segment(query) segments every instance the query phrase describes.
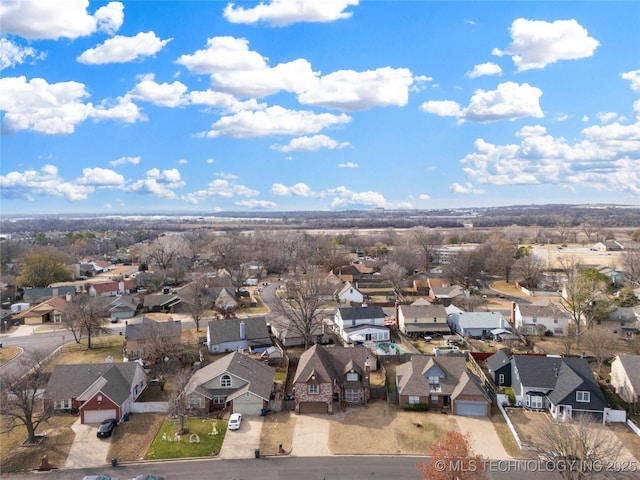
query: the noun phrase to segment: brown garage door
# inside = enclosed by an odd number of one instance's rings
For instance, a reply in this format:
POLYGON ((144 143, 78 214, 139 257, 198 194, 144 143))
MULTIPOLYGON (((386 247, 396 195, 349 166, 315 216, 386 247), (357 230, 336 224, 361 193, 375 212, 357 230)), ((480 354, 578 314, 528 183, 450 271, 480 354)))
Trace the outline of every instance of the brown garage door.
POLYGON ((299 405, 299 414, 328 414, 328 404, 323 402, 301 402, 299 405))

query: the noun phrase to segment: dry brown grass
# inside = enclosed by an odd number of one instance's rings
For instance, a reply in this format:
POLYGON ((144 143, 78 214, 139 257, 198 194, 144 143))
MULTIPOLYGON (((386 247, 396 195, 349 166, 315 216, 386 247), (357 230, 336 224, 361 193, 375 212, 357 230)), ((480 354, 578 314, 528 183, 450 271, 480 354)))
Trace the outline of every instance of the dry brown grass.
POLYGON ((143 458, 154 439, 166 417, 165 415, 157 414, 131 414, 129 422, 122 422, 114 431, 109 452, 108 458, 116 458, 121 462, 126 462, 139 460, 143 458))
POLYGON ((535 454, 530 451, 520 449, 505 419, 494 404, 492 407, 492 412, 491 421, 496 432, 507 454, 514 458, 532 458, 535 454))
POLYGON ((547 412, 538 412, 526 410, 522 408, 507 408, 506 411, 516 430, 520 439, 523 444, 531 444, 539 436, 541 431, 544 431, 545 425, 549 425, 550 421, 547 412))
POLYGON ((0 350, 0 367, 4 365, 14 358, 20 354, 22 350, 17 347, 8 347, 4 346, 0 350))
POLYGON ((260 444, 260 450, 266 455, 278 455, 280 445, 282 445, 283 450, 287 452, 291 451, 292 447, 293 435, 296 419, 295 415, 288 411, 270 413, 265 417, 261 431, 260 444))
MULTIPOLYGON (((8 433, 2 433, 0 440, 0 474, 11 473, 36 469, 40 466, 42 458, 46 455, 51 466, 59 468, 64 465, 75 436, 71 426, 79 418, 74 415, 62 415, 52 416, 47 423, 41 425, 37 431, 38 435, 46 432, 46 436, 40 444, 33 446, 23 446, 27 436, 26 429, 19 427, 8 433)), ((0 417, 1 431, 5 431, 5 419, 0 417)))
POLYGON ((334 454, 425 454, 430 448, 441 433, 447 431, 458 431, 457 423, 453 417, 439 413, 423 412, 406 412, 395 406, 383 401, 369 403, 367 407, 355 408, 347 413, 342 420, 332 419, 329 429, 329 450, 334 454))

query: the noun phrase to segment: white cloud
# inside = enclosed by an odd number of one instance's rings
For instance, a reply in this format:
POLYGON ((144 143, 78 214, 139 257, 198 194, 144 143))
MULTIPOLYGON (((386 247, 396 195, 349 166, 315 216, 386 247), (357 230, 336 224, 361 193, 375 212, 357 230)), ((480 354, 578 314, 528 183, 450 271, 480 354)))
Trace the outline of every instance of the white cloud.
POLYGON ((497 90, 487 91, 480 89, 476 90, 471 98, 468 106, 462 110, 455 101, 427 101, 420 106, 423 111, 441 116, 456 116, 460 122, 468 121, 481 122, 488 122, 502 120, 512 120, 525 117, 544 117, 543 113, 539 104, 539 99, 542 94, 541 90, 526 83, 520 84, 513 82, 506 82, 498 85, 497 90))
POLYGON ((126 182, 124 177, 120 174, 110 169, 98 168, 84 168, 82 177, 78 178, 76 182, 81 185, 101 186, 120 187, 124 186, 126 182))
POLYGON ((466 194, 482 194, 487 193, 483 190, 474 188, 470 182, 465 182, 464 185, 457 183, 453 183, 450 188, 451 191, 455 193, 466 194))
POLYGON ((179 159, 178 161, 178 165, 179 164, 183 165, 188 163, 188 160, 186 159, 179 159))
POLYGON ((420 107, 424 112, 429 113, 435 114, 439 116, 451 116, 460 117, 462 114, 462 110, 460 106, 457 102, 448 100, 439 101, 437 100, 432 100, 423 103, 420 107))
POLYGON ((327 190, 326 194, 333 197, 330 203, 330 208, 361 207, 369 207, 382 208, 389 207, 390 205, 382 194, 374 191, 354 192, 343 186, 340 186, 335 188, 327 190))
POLYGON ((73 39, 91 34, 97 31, 103 31, 111 34, 118 30, 122 24, 124 17, 123 13, 124 5, 120 2, 112 2, 100 8, 92 15, 86 11, 90 4, 89 0, 18 0, 4 2, 0 10, 0 22, 4 34, 14 34, 31 39, 57 39, 63 37, 73 39))
POLYGON ((631 71, 624 73, 621 74, 621 78, 627 80, 631 81, 631 88, 635 91, 640 91, 640 70, 634 70, 636 71, 631 71))
POLYGON ((345 70, 337 71, 321 77, 313 86, 300 94, 298 98, 300 103, 338 109, 348 111, 363 110, 380 106, 403 106, 407 104, 409 89, 414 81, 410 70, 405 68, 397 68, 385 67, 372 70, 359 72, 351 70, 345 70))
POLYGON ((88 96, 84 84, 72 81, 52 84, 41 78, 33 78, 28 83, 23 75, 22 77, 7 77, 0 79, 0 108, 6 112, 2 124, 3 133, 11 133, 23 130, 31 130, 48 134, 68 134, 73 132, 76 126, 89 118, 121 120, 130 123, 144 119, 135 104, 126 96, 118 99, 117 103, 113 105, 103 102, 97 106, 81 101, 88 96))
POLYGON ((265 209, 274 208, 278 205, 272 201, 251 199, 252 200, 243 200, 234 202, 234 205, 250 209, 265 209))
POLYGON ((214 123, 211 130, 204 135, 210 138, 226 136, 239 139, 263 136, 275 134, 300 135, 317 132, 325 128, 350 122, 352 118, 344 114, 337 115, 326 113, 319 114, 309 111, 298 111, 288 110, 279 106, 273 106, 261 111, 242 111, 230 116, 222 117, 214 123))
POLYGON ((520 131, 519 136, 523 138, 519 144, 493 145, 480 138, 475 143, 475 151, 461 160, 465 174, 481 183, 499 185, 549 184, 571 189, 577 186, 585 186, 599 190, 627 192, 640 196, 640 123, 625 125, 615 123, 602 126, 596 125, 583 129, 581 141, 571 144, 565 138, 549 135, 543 127, 539 126, 520 131))
POLYGON ((357 168, 360 166, 356 163, 352 162, 348 162, 344 163, 341 163, 337 166, 340 168, 357 168))
POLYGON ((510 55, 519 72, 531 69, 543 68, 560 60, 579 59, 592 56, 599 43, 595 38, 589 36, 587 30, 574 19, 568 20, 557 20, 552 23, 518 18, 512 24, 510 30, 512 43, 503 51, 496 49, 492 52, 496 55, 510 55))
POLYGON ((134 98, 150 102, 156 105, 168 107, 174 107, 182 105, 187 101, 185 94, 188 90, 187 86, 177 80, 171 84, 165 83, 157 83, 154 79, 154 74, 141 75, 141 81, 128 93, 134 98))
POLYGON ((124 190, 132 192, 145 193, 164 198, 174 199, 178 197, 173 190, 181 188, 185 186, 185 182, 181 178, 180 172, 176 168, 160 171, 156 167, 146 172, 146 178, 134 182, 124 190))
POLYGON ((219 173, 215 173, 215 176, 226 179, 231 180, 236 179, 239 177, 237 175, 229 173, 221 172, 217 172, 219 173))
POLYGON ((140 163, 141 157, 139 156, 134 157, 126 156, 125 156, 109 162, 110 167, 111 166, 116 166, 128 164, 137 165, 140 163))
POLYGON ((634 102, 633 107, 633 114, 636 118, 640 120, 640 100, 638 100, 634 102))
POLYGON ((350 18, 353 13, 344 11, 347 7, 358 4, 358 0, 334 0, 328 1, 306 0, 273 0, 267 3, 261 3, 252 8, 236 7, 233 3, 229 3, 224 10, 224 16, 230 23, 251 23, 264 22, 274 26, 284 26, 301 22, 331 22, 337 20, 350 18))
POLYGON ((212 158, 208 158, 206 161, 207 164, 211 164, 215 163, 215 159, 212 158))
MULTIPOLYGON (((236 177, 234 176, 228 176, 229 179, 215 179, 208 184, 206 189, 193 192, 183 196, 182 199, 187 202, 193 204, 197 204, 208 199, 216 197, 227 198, 232 198, 236 196, 253 197, 259 195, 259 191, 249 188, 244 185, 238 185, 228 180, 236 177)), ((219 175, 224 177, 224 174, 219 175)))
POLYGON ((597 116, 601 123, 601 124, 605 124, 610 122, 617 118, 618 118, 618 114, 615 112, 598 112, 597 116))
POLYGON ((29 57, 40 60, 45 58, 46 54, 37 52, 34 48, 19 45, 5 38, 0 38, 0 70, 15 66, 15 65, 24 63, 29 57))
POLYGON ((426 194, 420 194, 419 197, 420 200, 429 200, 431 199, 430 195, 426 194))
POLYGON ((312 136, 305 136, 292 139, 288 145, 274 145, 270 148, 283 152, 298 151, 317 151, 323 148, 332 150, 345 148, 349 146, 350 142, 339 142, 325 135, 316 135, 312 136))
POLYGON ((304 183, 298 183, 290 187, 277 183, 279 184, 273 184, 271 189, 271 193, 278 196, 289 196, 312 197, 316 197, 320 194, 313 192, 309 186, 304 183))
POLYGON ((127 37, 118 35, 107 40, 102 44, 94 48, 91 48, 83 52, 77 59, 80 63, 97 65, 97 64, 120 63, 130 62, 144 56, 153 56, 163 48, 172 39, 160 40, 152 30, 148 32, 141 32, 133 37, 127 37))
POLYGON ((482 76, 501 75, 502 71, 501 67, 494 63, 490 62, 486 62, 486 63, 475 65, 472 71, 465 74, 470 78, 474 78, 482 76))

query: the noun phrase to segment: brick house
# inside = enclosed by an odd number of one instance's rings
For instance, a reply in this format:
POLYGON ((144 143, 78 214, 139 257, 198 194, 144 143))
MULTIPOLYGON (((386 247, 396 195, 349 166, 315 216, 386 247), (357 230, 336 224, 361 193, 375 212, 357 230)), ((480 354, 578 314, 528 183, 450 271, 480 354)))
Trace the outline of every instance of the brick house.
POLYGON ((370 390, 369 375, 374 359, 366 348, 355 348, 325 347, 315 344, 301 355, 294 379, 295 399, 295 412, 299 414, 310 413, 327 413, 332 414, 334 410, 334 402, 343 402, 350 405, 366 405, 370 398, 370 390))

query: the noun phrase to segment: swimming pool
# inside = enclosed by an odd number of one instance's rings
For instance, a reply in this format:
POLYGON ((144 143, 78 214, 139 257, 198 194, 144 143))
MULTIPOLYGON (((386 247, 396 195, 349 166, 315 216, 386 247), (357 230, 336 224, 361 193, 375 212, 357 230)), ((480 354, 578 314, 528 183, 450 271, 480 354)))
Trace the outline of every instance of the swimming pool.
POLYGON ((376 352, 380 355, 397 355, 409 353, 397 344, 392 342, 382 342, 375 345, 376 352))

